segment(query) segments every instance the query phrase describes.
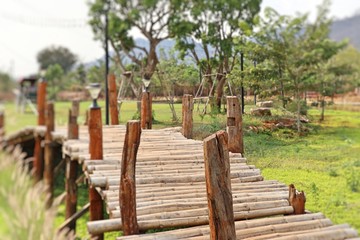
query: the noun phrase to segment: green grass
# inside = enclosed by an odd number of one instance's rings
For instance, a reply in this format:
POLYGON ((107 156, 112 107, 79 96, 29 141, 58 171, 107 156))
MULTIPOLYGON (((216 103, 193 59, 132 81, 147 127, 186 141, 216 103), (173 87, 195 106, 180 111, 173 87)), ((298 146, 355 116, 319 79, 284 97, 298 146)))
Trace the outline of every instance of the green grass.
POLYGON ((321 211, 335 223, 349 223, 359 231, 360 227, 360 134, 360 113, 358 112, 327 110, 325 121, 320 124, 315 123, 319 114, 319 110, 311 110, 310 113, 315 122, 312 127, 313 129, 306 137, 300 137, 286 134, 282 131, 277 131, 265 134, 258 134, 248 133, 245 137, 246 156, 251 164, 254 164, 261 169, 263 176, 267 179, 277 179, 287 184, 294 183, 299 190, 304 190, 307 195, 307 201, 306 205, 307 209, 314 212, 321 211))
MULTIPOLYGON (((261 119, 253 117, 247 114, 243 116, 244 122, 244 139, 247 158, 250 164, 254 164, 262 170, 263 176, 267 179, 275 179, 287 184, 294 183, 298 190, 304 190, 307 196, 306 209, 316 212, 321 211, 335 223, 349 223, 359 231, 360 225, 360 111, 340 110, 338 105, 326 110, 325 121, 320 124, 317 120, 321 111, 317 109, 309 109, 311 123, 306 125, 310 130, 306 136, 299 137, 294 130, 282 129, 257 133, 249 131, 248 126, 261 126, 261 119)), ((226 118, 225 114, 200 116, 194 106, 194 132, 199 140, 211 133, 225 128, 226 118)), ((27 125, 36 125, 36 117, 30 113, 18 114, 14 109, 14 104, 5 104, 6 110, 6 132, 12 132, 27 125)), ((170 109, 167 104, 160 104, 156 103, 152 105, 155 118, 153 128, 160 128, 181 125, 172 121, 170 109)), ((56 125, 66 125, 67 116, 70 103, 60 102, 55 104, 56 110, 56 125)), ((136 112, 136 102, 125 102, 121 107, 120 120, 123 124, 128 120, 132 119, 136 112)), ((87 215, 78 221, 77 231, 80 236, 86 236, 86 227, 87 215)), ((84 184, 80 187, 79 202, 79 208, 87 202, 87 189, 84 184)), ((85 112, 91 102, 83 102, 81 108, 79 123, 83 123, 85 119, 85 112)), ((62 224, 64 217, 64 206, 61 206, 60 211, 56 220, 56 225, 62 224)), ((177 116, 181 118, 181 104, 175 104, 177 116)), ((58 192, 63 191, 63 179, 58 182, 58 192)), ((120 233, 108 233, 107 238, 112 239, 120 233)), ((247 113, 254 106, 246 106, 247 113)), ((275 114, 282 114, 278 109, 275 114)), ((104 102, 100 102, 100 106, 104 106, 104 102)))

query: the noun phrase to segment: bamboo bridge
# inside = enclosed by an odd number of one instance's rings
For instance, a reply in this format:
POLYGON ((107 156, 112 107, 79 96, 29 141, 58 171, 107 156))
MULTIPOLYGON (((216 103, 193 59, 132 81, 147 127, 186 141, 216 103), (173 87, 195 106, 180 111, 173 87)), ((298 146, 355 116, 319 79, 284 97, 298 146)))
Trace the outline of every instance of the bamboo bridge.
MULTIPOLYGON (((90 211, 90 219, 87 224, 87 228, 92 237, 103 238, 103 233, 113 231, 122 231, 127 235, 116 239, 282 239, 360 239, 357 232, 347 224, 335 225, 321 213, 311 213, 304 210, 305 198, 303 193, 297 192, 293 185, 289 186, 275 180, 264 180, 259 169, 252 165, 248 165, 242 154, 242 141, 234 140, 241 131, 241 117, 239 120, 238 104, 234 98, 229 100, 227 132, 221 131, 201 141, 190 139, 183 135, 188 135, 186 128, 190 121, 184 123, 183 128, 151 129, 141 129, 139 121, 130 121, 125 125, 102 126, 100 108, 96 109, 95 115, 90 115, 88 125, 79 127, 76 120, 79 105, 75 102, 69 113, 69 123, 67 127, 54 128, 53 104, 48 104, 43 126, 27 127, 15 133, 2 138, 3 146, 21 146, 27 157, 33 159, 34 177, 39 180, 43 178, 52 195, 54 176, 59 168, 65 168, 66 188, 66 221, 60 228, 75 229, 77 219, 86 211, 90 211), (77 212, 77 196, 78 168, 82 169, 89 187, 89 203, 77 212), (151 229, 164 229, 165 231, 147 234, 138 234, 151 229), (109 218, 104 220, 103 208, 107 211, 109 218), (240 153, 235 149, 240 145, 240 153)), ((182 116, 185 120, 188 109, 186 105, 182 116)))

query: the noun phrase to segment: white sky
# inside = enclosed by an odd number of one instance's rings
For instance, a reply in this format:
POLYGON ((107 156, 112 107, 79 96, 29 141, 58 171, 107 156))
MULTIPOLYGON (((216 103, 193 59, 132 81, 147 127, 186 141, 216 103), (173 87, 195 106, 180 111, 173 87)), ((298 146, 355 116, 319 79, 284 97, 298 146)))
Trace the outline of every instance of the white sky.
MULTIPOLYGON (((94 41, 92 32, 90 28, 86 23, 88 10, 87 0, 0 0, 0 70, 8 72, 16 77, 25 76, 38 71, 36 56, 40 50, 51 45, 59 45, 67 47, 74 53, 78 55, 80 61, 87 62, 99 58, 103 56, 103 50, 100 42, 94 41)), ((311 12, 311 16, 314 17, 316 12, 316 6, 323 2, 320 0, 263 0, 262 7, 268 6, 272 7, 282 14, 295 14, 295 12, 311 12)), ((360 9, 360 0, 332 0, 331 15, 337 18, 341 18, 350 16, 360 9)))

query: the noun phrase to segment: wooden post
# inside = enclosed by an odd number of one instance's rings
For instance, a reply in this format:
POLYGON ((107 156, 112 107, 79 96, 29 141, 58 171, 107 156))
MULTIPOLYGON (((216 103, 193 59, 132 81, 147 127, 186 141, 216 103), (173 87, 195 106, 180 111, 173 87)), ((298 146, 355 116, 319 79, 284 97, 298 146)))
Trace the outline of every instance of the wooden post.
POLYGON ((45 137, 44 158, 44 180, 46 187, 47 185, 47 190, 49 194, 48 205, 48 207, 50 207, 53 199, 54 177, 54 163, 53 144, 52 137, 51 133, 55 130, 55 121, 54 104, 51 102, 47 104, 46 111, 46 128, 45 137))
POLYGON ((0 144, 3 140, 3 138, 5 134, 5 115, 3 111, 1 111, 0 114, 0 144))
MULTIPOLYGON (((65 219, 70 219, 77 211, 77 185, 76 183, 78 167, 78 161, 72 161, 70 157, 66 155, 65 159, 66 163, 66 183, 65 181, 66 196, 65 203, 66 207, 65 214, 65 219)), ((77 118, 79 114, 79 101, 73 101, 72 105, 72 109, 69 109, 68 135, 68 139, 79 139, 79 126, 77 122, 77 118)), ((76 231, 76 221, 71 221, 68 226, 70 230, 76 231)))
MULTIPOLYGON (((91 107, 89 111, 89 126, 88 124, 89 130, 89 151, 91 160, 103 160, 102 129, 102 124, 101 111, 100 107, 91 107)), ((103 219, 103 203, 102 199, 100 195, 95 188, 90 186, 89 190, 90 212, 90 221, 94 221, 103 219)), ((96 239, 101 240, 105 237, 102 233, 91 237, 96 239)))
POLYGON ((69 109, 68 128, 68 134, 67 138, 70 139, 78 139, 79 137, 79 126, 77 122, 77 118, 79 115, 79 101, 73 101, 72 103, 72 107, 73 108, 69 109))
POLYGON ((119 192, 120 200, 119 198, 121 213, 121 217, 124 235, 130 235, 139 233, 139 227, 137 222, 136 205, 136 198, 135 171, 137 152, 140 142, 141 129, 139 121, 128 121, 127 124, 126 133, 124 143, 122 159, 121 164, 121 169, 120 188, 119 192))
POLYGON ((109 74, 108 77, 109 95, 109 99, 110 117, 110 124, 113 125, 118 125, 119 123, 119 116, 117 100, 117 95, 116 82, 115 75, 113 74, 109 74))
POLYGON ((224 131, 218 131, 217 133, 207 137, 204 141, 204 151, 205 171, 207 195, 208 201, 209 215, 210 237, 212 239, 236 239, 235 227, 234 222, 233 205, 231 189, 230 166, 228 146, 227 148, 228 140, 227 133, 224 131))
POLYGON ((289 187, 289 201, 290 205, 294 208, 294 214, 304 214, 305 212, 305 207, 306 197, 304 191, 298 192, 293 184, 290 184, 289 187))
MULTIPOLYGON (((42 178, 44 167, 43 150, 41 146, 42 138, 39 136, 35 136, 34 158, 34 162, 33 164, 34 172, 33 170, 35 182, 39 182, 42 178)), ((37 95, 37 101, 38 121, 38 125, 41 126, 45 125, 45 117, 46 95, 46 89, 47 85, 46 81, 41 80, 38 84, 37 95)))
POLYGON ((185 94, 182 99, 182 133, 186 138, 191 139, 193 134, 193 96, 188 94, 185 94))
POLYGON ((141 110, 141 128, 144 129, 152 129, 152 96, 150 92, 144 92, 142 93, 141 110))
POLYGON ((239 99, 235 96, 228 96, 227 99, 227 126, 228 140, 229 138, 228 144, 228 148, 230 152, 244 154, 243 135, 242 130, 242 114, 241 107, 239 101, 239 99))

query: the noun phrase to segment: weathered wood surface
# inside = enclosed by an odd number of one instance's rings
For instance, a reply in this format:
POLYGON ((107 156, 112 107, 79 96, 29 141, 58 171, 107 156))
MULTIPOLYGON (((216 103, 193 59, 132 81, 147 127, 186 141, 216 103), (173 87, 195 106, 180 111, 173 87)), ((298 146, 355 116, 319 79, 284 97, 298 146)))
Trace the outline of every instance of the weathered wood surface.
POLYGON ((185 94, 182 99, 182 133, 186 138, 191 139, 193 134, 193 96, 188 94, 185 94))
POLYGON ((111 125, 118 125, 119 123, 119 116, 117 98, 117 94, 116 79, 114 74, 109 74, 108 77, 108 82, 109 90, 108 88, 109 94, 109 103, 110 117, 110 121, 111 125))
MULTIPOLYGON (((333 225, 331 221, 323 216, 321 213, 315 213, 313 214, 309 214, 277 217, 257 219, 235 222, 235 227, 237 239, 357 239, 357 232, 349 227, 348 225, 333 225)), ((195 227, 164 232, 160 232, 151 234, 126 236, 117 238, 118 240, 127 239, 140 239, 144 240, 161 239, 170 239, 174 240, 179 239, 210 239, 210 230, 209 226, 198 226, 200 227, 195 227)))
MULTIPOLYGON (((191 140, 186 140, 182 135, 179 128, 157 130, 143 130, 136 163, 136 179, 140 179, 136 187, 136 209, 138 217, 139 231, 153 228, 198 226, 190 228, 152 234, 127 236, 118 239, 209 239, 209 225, 205 180, 199 174, 204 171, 203 146, 202 142, 191 140), (179 175, 190 181, 176 181, 179 175), (147 182, 152 172, 152 183, 147 182)), ((330 221, 320 214, 310 214, 275 217, 284 214, 291 214, 295 211, 289 203, 289 191, 287 186, 276 181, 263 180, 254 166, 246 165, 246 159, 237 154, 230 153, 230 169, 233 203, 236 235, 238 239, 306 239, 312 236, 323 239, 358 239, 356 231, 345 225, 339 225, 333 226, 330 221), (255 170, 253 175, 241 178, 241 174, 248 173, 255 170)), ((120 161, 122 154, 122 146, 125 134, 125 125, 103 127, 104 143, 103 161, 91 160, 88 150, 89 142, 87 127, 79 127, 80 140, 68 140, 62 135, 68 131, 59 129, 51 135, 63 142, 63 154, 68 154, 70 159, 81 164, 86 176, 105 202, 110 219, 97 221, 89 221, 88 228, 92 234, 97 234, 122 229, 119 200, 119 193, 120 161), (94 183, 99 180, 100 186, 94 183)), ((36 131, 36 127, 30 131, 36 131)))
POLYGON ((240 104, 239 99, 235 96, 228 96, 227 99, 227 128, 226 128, 228 135, 229 140, 228 143, 228 147, 230 152, 244 154, 243 134, 242 131, 242 113, 240 104))
POLYGON ((121 164, 121 169, 120 186, 119 193, 120 197, 119 199, 119 203, 121 207, 121 219, 123 223, 123 231, 124 235, 128 235, 135 234, 139 233, 139 229, 137 221, 136 202, 136 183, 135 179, 136 165, 136 161, 138 148, 140 144, 141 127, 139 121, 128 121, 126 130, 125 139, 123 147, 123 152, 121 164))
POLYGON ((49 198, 47 203, 48 207, 50 207, 52 203, 54 191, 54 155, 52 137, 51 133, 55 130, 55 118, 54 103, 52 102, 48 102, 50 103, 47 103, 45 115, 46 117, 46 129, 44 141, 45 144, 44 149, 44 182, 47 188, 47 191, 49 195, 49 198))
MULTIPOLYGON (((103 138, 102 125, 101 110, 98 106, 93 108, 90 108, 89 113, 89 142, 88 149, 90 156, 90 160, 96 160, 101 161, 103 158, 103 138)), ((103 203, 101 193, 97 191, 95 187, 89 185, 89 198, 90 206, 89 210, 90 216, 90 221, 103 220, 103 203)), ((91 237, 100 240, 104 238, 103 233, 99 233, 95 234, 91 234, 91 237)))
MULTIPOLYGON (((136 163, 136 200, 139 228, 141 230, 152 228, 179 226, 190 226, 208 224, 208 213, 206 196, 203 145, 201 141, 187 139, 181 134, 180 129, 164 129, 162 130, 143 130, 136 163)), ((107 211, 112 219, 106 220, 89 222, 88 227, 90 232, 95 234, 103 231, 118 230, 122 229, 119 196, 120 161, 123 150, 120 146, 123 144, 125 133, 125 126, 105 126, 103 130, 104 161, 89 160, 89 156, 86 152, 87 140, 83 138, 78 141, 67 141, 62 148, 70 154, 71 158, 81 163, 91 185, 99 189, 105 201, 107 211)), ((229 154, 231 167, 230 175, 233 186, 234 208, 234 216, 236 220, 265 216, 272 214, 289 214, 293 211, 288 202, 288 190, 287 186, 276 181, 263 181, 260 171, 253 166, 246 164, 246 159, 242 158, 240 154, 229 154)))
POLYGON ((141 128, 144 129, 152 129, 152 94, 149 92, 144 92, 142 93, 141 106, 141 128))
POLYGON ((216 240, 217 239, 236 239, 234 221, 234 213, 231 187, 230 164, 228 146, 228 137, 227 133, 223 131, 220 131, 208 137, 204 141, 204 155, 205 169, 206 187, 208 204, 208 208, 210 232, 210 239, 216 240))

